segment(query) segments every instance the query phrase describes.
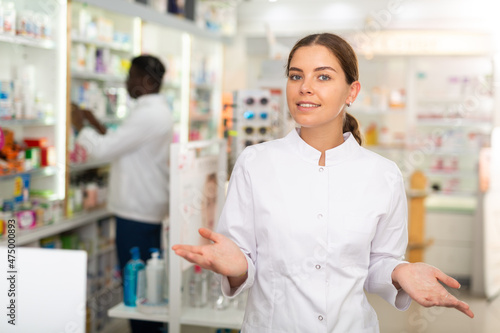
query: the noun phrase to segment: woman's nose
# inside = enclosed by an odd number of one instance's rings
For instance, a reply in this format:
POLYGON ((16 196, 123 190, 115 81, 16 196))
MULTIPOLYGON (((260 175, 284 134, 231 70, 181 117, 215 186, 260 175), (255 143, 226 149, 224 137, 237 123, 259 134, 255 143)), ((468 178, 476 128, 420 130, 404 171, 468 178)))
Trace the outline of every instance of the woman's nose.
POLYGON ((310 80, 304 80, 300 87, 300 93, 303 94, 311 94, 312 92, 312 86, 309 81, 310 80))

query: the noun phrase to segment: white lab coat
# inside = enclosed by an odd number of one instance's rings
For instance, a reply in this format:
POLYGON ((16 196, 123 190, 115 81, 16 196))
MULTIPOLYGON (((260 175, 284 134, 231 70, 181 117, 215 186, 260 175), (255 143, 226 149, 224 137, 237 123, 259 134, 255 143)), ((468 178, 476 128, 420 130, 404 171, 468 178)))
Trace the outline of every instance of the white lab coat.
POLYGON ((108 202, 107 206, 110 211, 121 217, 148 223, 160 223, 168 211, 169 171, 168 161, 170 144, 172 140, 172 116, 163 96, 156 94, 148 94, 138 98, 136 106, 131 110, 129 115, 115 131, 108 131, 105 135, 101 135, 91 128, 85 128, 78 134, 77 143, 83 146, 92 161, 111 162, 108 202))
POLYGON ((218 231, 234 240, 246 255, 249 267, 247 281, 236 290, 231 290, 227 278, 222 276, 222 288, 225 295, 231 297, 250 287, 242 333, 379 332, 378 321, 375 311, 368 302, 363 289, 379 295, 400 310, 406 310, 412 299, 403 291, 397 291, 391 282, 391 271, 402 261, 407 244, 407 204, 402 176, 395 163, 359 146, 351 133, 344 133, 344 143, 326 152, 325 167, 317 166, 321 153, 304 142, 296 130, 292 130, 285 138, 249 147, 239 157, 232 173, 225 205, 218 226, 218 231))

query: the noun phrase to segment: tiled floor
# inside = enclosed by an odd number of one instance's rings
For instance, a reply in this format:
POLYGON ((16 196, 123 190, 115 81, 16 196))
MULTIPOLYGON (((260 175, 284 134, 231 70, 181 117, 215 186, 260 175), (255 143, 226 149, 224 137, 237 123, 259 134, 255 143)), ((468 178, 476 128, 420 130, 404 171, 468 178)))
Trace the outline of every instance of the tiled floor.
MULTIPOLYGON (((372 295, 368 295, 369 300, 376 310, 380 321, 380 333, 447 333, 451 332, 456 333, 500 333, 500 296, 490 302, 483 298, 470 296, 467 291, 460 291, 458 292, 453 292, 458 298, 468 303, 475 314, 475 318, 471 319, 455 309, 439 308, 424 308, 414 302, 407 311, 402 312, 395 309, 378 296, 372 295)), ((199 327, 183 327, 182 333, 211 333, 215 330, 199 327)), ((123 321, 124 326, 117 332, 122 333, 128 333, 126 326, 126 321, 123 321)), ((315 333, 313 332, 303 332, 306 333, 315 333)))

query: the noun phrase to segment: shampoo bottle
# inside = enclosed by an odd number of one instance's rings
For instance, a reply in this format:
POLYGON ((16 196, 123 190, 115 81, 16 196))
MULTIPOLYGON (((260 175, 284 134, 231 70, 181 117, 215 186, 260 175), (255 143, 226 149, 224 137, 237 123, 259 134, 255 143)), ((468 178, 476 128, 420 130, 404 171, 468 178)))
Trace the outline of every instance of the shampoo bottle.
POLYGON ((147 260, 146 271, 147 284, 146 293, 147 302, 151 304, 159 304, 163 302, 163 292, 165 272, 165 268, 164 261, 159 258, 159 250, 155 248, 151 248, 151 253, 152 259, 147 260))
POLYGON ((124 272, 124 302, 126 306, 135 307, 136 305, 136 300, 144 297, 145 291, 144 267, 144 262, 140 258, 140 253, 138 247, 133 247, 130 251, 132 256, 131 260, 128 261, 125 267, 124 272))

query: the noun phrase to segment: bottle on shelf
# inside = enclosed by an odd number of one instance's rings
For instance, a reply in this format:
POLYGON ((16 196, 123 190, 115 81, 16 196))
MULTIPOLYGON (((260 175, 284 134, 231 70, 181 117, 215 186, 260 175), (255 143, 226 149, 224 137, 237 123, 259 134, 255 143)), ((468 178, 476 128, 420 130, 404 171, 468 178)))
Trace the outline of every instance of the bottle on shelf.
POLYGON ((146 269, 146 277, 147 281, 146 286, 146 299, 149 304, 160 304, 164 302, 163 295, 163 291, 165 275, 165 265, 163 260, 159 258, 159 250, 155 248, 150 249, 151 253, 151 259, 147 260, 146 269))
POLYGON ((367 146, 371 146, 378 145, 378 132, 377 125, 374 123, 372 123, 367 127, 365 135, 366 143, 367 146))
POLYGON ((208 299, 208 283, 206 274, 200 266, 195 265, 191 276, 189 282, 189 303, 191 307, 203 307, 207 305, 208 299))
POLYGON ((135 307, 137 299, 143 298, 145 294, 145 284, 144 269, 145 267, 144 263, 140 258, 140 253, 138 247, 133 247, 130 251, 132 257, 127 263, 124 270, 124 302, 126 306, 135 307))
POLYGON ((219 310, 223 310, 227 308, 228 304, 227 300, 222 293, 220 282, 218 280, 215 273, 211 273, 210 276, 210 286, 209 284, 210 292, 210 307, 213 309, 219 310))

